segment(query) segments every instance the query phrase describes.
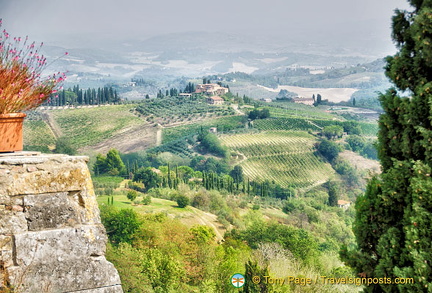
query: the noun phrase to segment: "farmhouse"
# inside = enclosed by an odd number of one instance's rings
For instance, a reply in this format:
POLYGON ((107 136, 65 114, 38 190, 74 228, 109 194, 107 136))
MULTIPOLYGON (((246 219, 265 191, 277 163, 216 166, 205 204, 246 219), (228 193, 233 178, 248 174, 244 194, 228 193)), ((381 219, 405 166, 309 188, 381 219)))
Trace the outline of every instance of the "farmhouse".
POLYGON ((222 87, 218 84, 199 84, 196 86, 196 90, 195 93, 203 93, 209 95, 223 95, 229 92, 228 88, 222 87))
POLYGON ((299 105, 299 103, 308 105, 313 106, 315 101, 313 98, 295 97, 297 98, 293 98, 294 103, 298 103, 299 105))
POLYGON ((214 96, 207 98, 207 102, 208 104, 217 105, 221 105, 225 102, 224 101, 221 97, 217 96, 214 96))
POLYGON ((217 127, 211 127, 209 130, 210 133, 217 133, 217 127))
POLYGON ((189 98, 193 95, 192 94, 188 93, 181 93, 180 92, 179 97, 185 98, 189 98))
POLYGON ((338 202, 337 203, 339 208, 341 208, 345 209, 345 210, 349 208, 351 204, 351 202, 343 200, 338 200, 338 202))
POLYGON ((262 98, 259 100, 267 103, 271 103, 272 101, 272 99, 268 98, 262 98))

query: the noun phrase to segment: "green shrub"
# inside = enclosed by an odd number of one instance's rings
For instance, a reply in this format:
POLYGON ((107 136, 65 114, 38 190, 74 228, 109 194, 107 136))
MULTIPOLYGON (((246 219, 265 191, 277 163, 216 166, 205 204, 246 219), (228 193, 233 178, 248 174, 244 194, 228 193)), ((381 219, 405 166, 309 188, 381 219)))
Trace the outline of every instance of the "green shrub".
POLYGON ((184 195, 178 195, 176 199, 176 200, 178 207, 183 208, 187 206, 188 204, 189 206, 190 201, 188 197, 184 195))
POLYGON ((127 197, 128 199, 133 202, 136 198, 137 198, 138 194, 135 190, 130 190, 129 192, 128 190, 127 197))
POLYGON ((142 201, 141 203, 145 205, 149 205, 151 202, 151 196, 149 195, 145 196, 144 196, 142 201))

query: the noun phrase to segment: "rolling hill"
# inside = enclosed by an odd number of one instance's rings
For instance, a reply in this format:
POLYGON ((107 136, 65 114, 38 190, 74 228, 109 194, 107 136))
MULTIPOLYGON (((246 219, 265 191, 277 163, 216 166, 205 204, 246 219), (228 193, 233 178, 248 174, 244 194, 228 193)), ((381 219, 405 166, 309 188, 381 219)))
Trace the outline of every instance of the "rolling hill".
POLYGON ((265 131, 258 133, 228 135, 221 137, 222 143, 232 151, 238 159, 237 164, 243 167, 244 175, 252 180, 267 180, 277 183, 284 187, 293 186, 291 187, 306 189, 323 183, 327 181, 334 171, 329 164, 325 162, 315 154, 314 145, 317 141, 315 137, 305 132, 299 131, 265 131))

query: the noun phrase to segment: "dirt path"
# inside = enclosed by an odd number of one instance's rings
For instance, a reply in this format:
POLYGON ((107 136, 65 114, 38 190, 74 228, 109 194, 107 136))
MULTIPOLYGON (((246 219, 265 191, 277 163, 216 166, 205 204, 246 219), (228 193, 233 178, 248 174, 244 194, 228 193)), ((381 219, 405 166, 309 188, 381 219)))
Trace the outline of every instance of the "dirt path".
POLYGON ((156 135, 156 146, 160 146, 162 143, 162 132, 163 126, 162 126, 158 124, 156 135))
POLYGON ((313 122, 309 120, 306 120, 308 123, 316 127, 321 130, 323 129, 323 128, 313 122))
POLYGON ((207 213, 203 211, 198 210, 194 208, 192 208, 192 210, 195 216, 197 221, 202 225, 204 225, 209 226, 213 228, 216 234, 216 238, 218 242, 219 241, 223 240, 223 234, 226 230, 221 228, 221 224, 217 221, 217 216, 213 214, 207 213), (216 224, 217 225, 219 226, 217 228, 216 224))
POLYGON ((128 153, 140 151, 144 150, 150 147, 156 146, 157 140, 157 129, 152 125, 139 125, 123 132, 115 135, 97 144, 90 146, 85 147, 79 150, 80 152, 95 151, 101 153, 107 153, 110 149, 114 148, 118 150, 123 153, 128 153))
POLYGON ((244 115, 244 113, 243 112, 239 110, 239 108, 237 104, 233 104, 231 105, 232 107, 235 111, 237 113, 240 115, 244 115))
POLYGON ((60 128, 50 112, 41 112, 41 114, 44 120, 48 125, 52 132, 54 136, 58 139, 58 138, 63 136, 63 134, 60 128))

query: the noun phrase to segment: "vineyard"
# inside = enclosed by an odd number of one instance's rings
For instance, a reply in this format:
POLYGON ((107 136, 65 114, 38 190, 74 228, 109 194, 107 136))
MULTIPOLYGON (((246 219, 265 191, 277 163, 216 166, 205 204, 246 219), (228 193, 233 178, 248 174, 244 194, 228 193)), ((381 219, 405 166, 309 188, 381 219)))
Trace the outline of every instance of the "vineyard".
POLYGON ((177 155, 183 158, 190 158, 190 159, 194 156, 194 152, 191 147, 191 146, 188 142, 188 140, 193 138, 190 136, 188 137, 184 137, 180 139, 174 140, 171 141, 160 146, 155 147, 150 149, 151 150, 148 151, 157 153, 162 152, 169 152, 173 154, 177 155))
POLYGON ((137 117, 129 111, 131 107, 130 105, 118 105, 114 106, 106 106, 82 109, 57 110, 51 111, 63 135, 69 138, 74 146, 78 148, 95 144, 113 136, 114 135, 132 127, 143 124, 143 120, 137 117))
POLYGON ((216 127, 218 132, 225 132, 244 127, 244 118, 241 116, 232 116, 228 117, 224 117, 206 120, 199 123, 190 124, 173 127, 168 127, 163 129, 163 144, 173 141, 177 140, 190 135, 197 134, 202 128, 207 131, 211 127, 216 127))
POLYGON ((300 118, 269 118, 265 119, 257 120, 253 122, 253 127, 260 130, 298 130, 309 131, 307 130, 318 131, 322 129, 304 119, 300 118))
POLYGON ((144 116, 148 116, 147 121, 157 123, 164 125, 175 123, 198 120, 211 117, 234 115, 235 111, 229 106, 221 105, 216 106, 207 104, 206 99, 197 97, 195 98, 169 97, 147 100, 140 104, 135 110, 144 116))
POLYGON ((287 118, 292 117, 296 117, 318 119, 323 119, 332 120, 337 117, 337 116, 327 112, 322 109, 306 105, 289 102, 274 102, 267 105, 271 107, 271 112, 273 117, 287 118))
POLYGON ((239 164, 243 167, 244 175, 252 180, 266 180, 273 181, 284 187, 291 186, 298 188, 307 188, 311 186, 325 182, 334 172, 330 165, 323 162, 320 158, 315 155, 314 144, 316 141, 314 137, 304 132, 292 131, 268 131, 254 134, 240 134, 223 136, 221 139, 224 145, 230 148, 233 152, 238 153, 242 159, 239 164))
MULTIPOLYGON (((292 118, 269 118, 267 119, 257 120, 253 122, 253 127, 259 130, 287 130, 320 131, 324 127, 333 125, 337 125, 344 126, 345 122, 332 120, 314 119, 292 118)), ((358 124, 362 130, 362 134, 365 136, 369 136, 373 137, 377 135, 378 129, 378 125, 375 123, 358 122, 358 124)))
POLYGON ((56 140, 52 132, 49 127, 44 121, 40 120, 25 120, 23 129, 24 133, 24 146, 47 146, 54 147, 56 140))

